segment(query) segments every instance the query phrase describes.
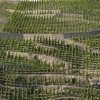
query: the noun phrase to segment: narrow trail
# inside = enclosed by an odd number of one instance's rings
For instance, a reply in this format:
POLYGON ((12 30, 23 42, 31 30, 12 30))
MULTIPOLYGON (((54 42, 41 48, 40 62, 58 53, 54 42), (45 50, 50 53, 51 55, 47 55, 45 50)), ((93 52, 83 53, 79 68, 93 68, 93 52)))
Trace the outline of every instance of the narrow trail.
MULTIPOLYGON (((37 54, 31 53, 31 54, 24 52, 17 52, 11 51, 10 50, 10 55, 17 56, 15 55, 23 57, 27 57, 28 60, 32 60, 34 57, 35 56, 39 57, 37 58, 43 61, 47 61, 46 62, 51 64, 51 66, 53 62, 56 63, 61 64, 59 63, 63 63, 67 64, 67 62, 63 61, 60 59, 56 57, 51 56, 43 54, 37 54)), ((7 56, 9 51, 7 51, 6 50, 7 56)))
MULTIPOLYGON (((57 87, 60 91, 62 88, 74 88, 79 89, 84 87, 74 86, 62 85, 58 84, 60 85, 46 85, 48 86, 44 85, 39 85, 39 87, 41 87, 45 89, 48 88, 53 88, 57 89, 57 87)), ((4 87, 4 86, 8 88, 15 89, 15 88, 18 89, 22 88, 23 89, 29 89, 31 87, 27 86, 28 87, 22 86, 14 86, 4 85, 0 84, 0 87, 4 87)))
POLYGON ((68 42, 68 44, 77 45, 77 46, 83 48, 81 49, 91 51, 91 53, 100 53, 100 51, 95 49, 90 48, 89 46, 83 43, 77 42, 71 39, 66 39, 65 41, 66 45, 68 42))

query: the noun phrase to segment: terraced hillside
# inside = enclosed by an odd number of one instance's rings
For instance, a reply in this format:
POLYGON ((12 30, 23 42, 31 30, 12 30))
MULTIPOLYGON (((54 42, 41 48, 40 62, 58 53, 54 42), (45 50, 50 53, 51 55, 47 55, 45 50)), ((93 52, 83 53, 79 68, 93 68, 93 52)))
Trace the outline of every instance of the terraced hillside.
POLYGON ((8 21, 3 28, 4 33, 5 32, 22 33, 36 33, 41 34, 45 33, 50 34, 56 33, 56 34, 60 33, 75 32, 84 32, 94 30, 100 28, 100 10, 99 5, 100 7, 100 1, 84 0, 47 0, 44 0, 40 1, 23 1, 18 3, 16 7, 16 9, 9 9, 11 8, 5 9, 9 12, 13 14, 12 15, 9 19, 8 21))
POLYGON ((7 2, 10 0, 6 1, 8 0, 0 0, 0 32, 4 31, 3 30, 4 25, 8 22, 9 18, 10 17, 12 13, 8 11, 7 10, 7 9, 11 9, 15 10, 17 5, 17 2, 7 2))
MULTIPOLYGON (((20 40, 16 39, 0 39, 0 95, 1 99, 12 100, 100 100, 100 83, 99 85, 100 79, 100 48, 98 44, 92 47, 84 46, 85 45, 84 42, 85 38, 81 36, 78 37, 65 40, 60 40, 56 39, 46 36, 40 36, 34 35, 34 38, 30 39, 24 39, 20 40), (83 45, 81 45, 83 43, 83 45)), ((98 36, 93 36, 92 40, 91 39, 92 36, 87 38, 89 42, 90 44, 94 44, 95 41, 95 43, 100 42, 100 36, 96 35, 98 36), (93 39, 94 42, 92 42, 93 39)))
POLYGON ((37 0, 33 1, 25 0, 0 0, 0 100, 100 100, 100 0, 37 0))

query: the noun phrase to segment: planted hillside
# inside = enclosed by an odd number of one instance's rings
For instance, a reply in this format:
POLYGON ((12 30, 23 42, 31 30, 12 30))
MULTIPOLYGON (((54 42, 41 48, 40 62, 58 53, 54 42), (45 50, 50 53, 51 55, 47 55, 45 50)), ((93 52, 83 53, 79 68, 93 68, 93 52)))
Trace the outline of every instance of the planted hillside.
POLYGON ((100 5, 99 1, 97 2, 93 2, 89 0, 70 0, 51 0, 49 1, 44 0, 40 1, 25 1, 19 2, 16 8, 16 10, 8 9, 8 11, 12 13, 12 15, 7 24, 6 23, 3 29, 4 32, 24 33, 26 33, 37 34, 35 33, 42 34, 44 33, 49 34, 57 34, 71 32, 83 32, 92 31, 97 29, 100 28, 100 11, 99 7, 100 5))
POLYGON ((1 0, 0 3, 0 62, 0 100, 100 100, 100 0, 34 0, 36 1, 28 0, 1 0))
MULTIPOLYGON (((83 42, 85 38, 80 37, 75 38, 71 38, 71 39, 66 41, 62 40, 55 39, 50 37, 42 36, 38 36, 34 35, 34 38, 25 40, 26 39, 4 39, 0 39, 0 98, 6 100, 4 99, 11 100, 25 100, 29 99, 36 100, 38 99, 43 100, 49 100, 47 99, 56 100, 70 100, 68 99, 77 100, 85 100, 85 99, 89 100, 93 99, 98 100, 100 99, 99 79, 100 71, 100 53, 98 52, 90 51, 88 47, 84 48, 75 43, 77 42, 71 43, 71 41, 76 41, 76 39, 79 44, 78 38, 83 42)), ((91 36, 87 38, 91 43, 91 37, 93 36, 91 36)), ((99 40, 99 36, 97 39, 99 40)), ((93 38, 94 40, 95 42, 95 38, 93 38)))

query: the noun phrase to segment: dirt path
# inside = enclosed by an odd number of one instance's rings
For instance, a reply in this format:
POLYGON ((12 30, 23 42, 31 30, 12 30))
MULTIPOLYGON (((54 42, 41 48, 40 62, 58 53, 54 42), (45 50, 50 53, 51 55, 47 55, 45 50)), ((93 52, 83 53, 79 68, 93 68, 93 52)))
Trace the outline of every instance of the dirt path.
POLYGON ((6 1, 7 2, 15 2, 24 1, 22 0, 0 0, 2 2, 6 1))
POLYGON ((42 14, 40 15, 45 14, 55 14, 60 13, 60 10, 38 10, 40 9, 36 10, 32 9, 34 10, 25 10, 27 11, 20 10, 22 11, 18 10, 8 9, 6 10, 12 13, 16 11, 19 12, 24 13, 37 15, 35 14, 42 14))
POLYGON ((6 20, 6 18, 2 17, 0 17, 0 24, 4 23, 6 20))
POLYGON ((11 12, 9 13, 14 13, 15 11, 26 15, 26 16, 30 16, 33 17, 31 16, 36 17, 51 17, 49 18, 53 17, 58 13, 60 13, 60 10, 38 10, 26 11, 22 11, 10 9, 7 9, 7 11, 11 12), (50 12, 51 12, 51 13, 50 14, 50 12))
POLYGON ((80 43, 75 41, 71 39, 66 39, 65 41, 66 45, 67 43, 70 44, 76 45, 84 49, 88 48, 90 47, 84 44, 85 43, 80 43))
POLYGON ((83 50, 86 50, 96 53, 100 53, 100 51, 99 51, 95 49, 90 48, 89 46, 83 43, 77 42, 71 39, 66 39, 65 41, 66 45, 68 42, 68 44, 77 45, 79 47, 83 48, 83 50), (91 51, 91 50, 92 50, 93 51, 91 51))
MULTIPOLYGON (((62 87, 62 89, 65 88, 74 88, 78 89, 83 87, 75 86, 63 85, 46 85, 48 86, 43 85, 39 85, 39 87, 41 87, 45 89, 48 88, 53 88, 57 89, 57 87, 60 91, 62 87)), ((22 88, 25 89, 30 88, 28 87, 16 86, 17 87, 13 86, 5 85, 0 84, 0 87, 5 87, 3 86, 13 89, 17 88, 18 89, 22 88)))
MULTIPOLYGON (((84 76, 72 75, 60 74, 40 74, 36 73, 38 74, 24 74, 21 76, 33 77, 37 76, 35 77, 45 77, 45 75, 48 79, 50 77, 57 78, 55 77, 59 78, 62 77, 62 78, 66 77, 64 78, 72 78, 85 79, 84 76)), ((19 74, 13 74, 11 75, 20 76, 20 74, 19 74)))
MULTIPOLYGON (((40 47, 49 48, 49 49, 58 49, 56 47, 53 46, 43 45, 42 43, 37 43, 37 42, 36 43, 33 43, 33 46, 35 44, 38 47, 39 45, 40 47)), ((34 41, 33 41, 34 42, 34 41)))
MULTIPOLYGON (((67 64, 67 62, 61 60, 61 59, 51 56, 50 56, 43 54, 35 54, 33 53, 31 54, 24 52, 25 53, 21 52, 15 52, 11 51, 10 50, 10 55, 17 56, 15 55, 23 57, 27 57, 28 60, 30 60, 34 58, 35 56, 39 57, 37 58, 41 60, 44 62, 46 61, 46 62, 51 64, 51 66, 53 62, 59 64, 63 63, 67 64)), ((7 56, 9 51, 7 51, 6 50, 7 56)))
POLYGON ((2 28, 5 23, 6 23, 6 18, 2 17, 0 17, 0 31, 2 31, 2 28))

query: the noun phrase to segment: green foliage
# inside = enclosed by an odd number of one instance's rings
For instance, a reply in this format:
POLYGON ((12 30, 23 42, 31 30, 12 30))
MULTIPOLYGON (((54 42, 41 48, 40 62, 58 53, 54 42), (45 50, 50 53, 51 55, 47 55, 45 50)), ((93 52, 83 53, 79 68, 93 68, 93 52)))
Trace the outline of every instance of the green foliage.
POLYGON ((9 20, 7 24, 5 26, 3 30, 4 32, 25 33, 34 33, 32 34, 40 33, 38 34, 47 33, 57 33, 55 34, 70 32, 83 32, 93 30, 99 28, 100 23, 99 22, 100 18, 100 14, 99 9, 96 8, 99 6, 98 3, 95 3, 95 4, 88 1, 82 0, 83 1, 78 0, 80 1, 73 0, 75 1, 63 0, 64 1, 60 0, 56 1, 54 0, 50 0, 52 1, 40 1, 36 2, 30 1, 23 1, 20 3, 18 5, 15 11, 12 15, 11 20, 9 20))

